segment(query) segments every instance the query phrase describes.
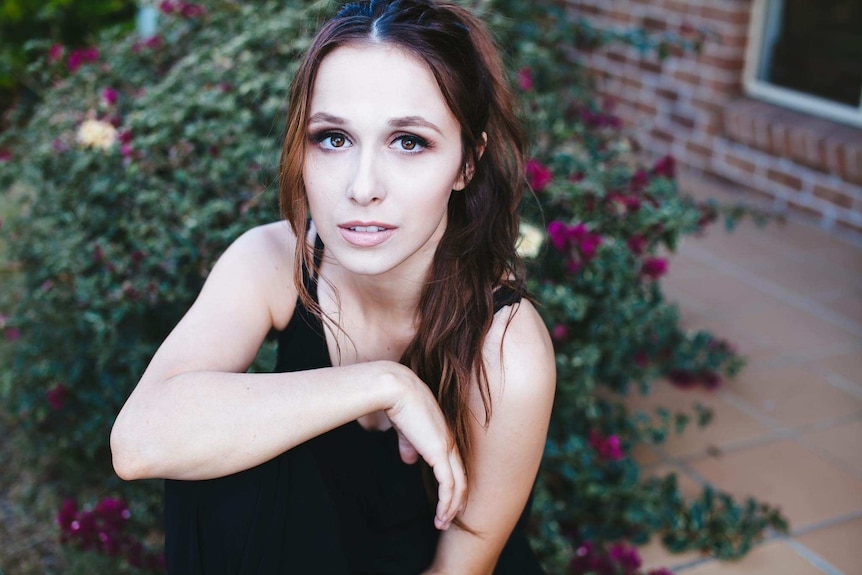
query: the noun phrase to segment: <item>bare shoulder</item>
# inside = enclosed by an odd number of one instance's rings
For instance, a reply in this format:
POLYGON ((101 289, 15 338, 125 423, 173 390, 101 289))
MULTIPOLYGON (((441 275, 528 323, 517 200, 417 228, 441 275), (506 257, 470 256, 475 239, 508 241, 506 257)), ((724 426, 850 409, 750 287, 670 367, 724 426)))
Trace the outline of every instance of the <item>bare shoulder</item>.
POLYGON ((293 279, 296 239, 288 223, 283 220, 251 228, 234 241, 221 257, 212 271, 212 275, 228 277, 231 282, 240 281, 248 291, 269 304, 273 326, 279 329, 284 328, 292 313, 296 295, 293 279))
POLYGON ((486 338, 483 354, 487 371, 492 400, 500 400, 509 405, 525 401, 543 412, 553 399, 556 381, 555 357, 552 343, 547 329, 535 306, 525 299, 501 310, 495 316, 490 330, 486 338))

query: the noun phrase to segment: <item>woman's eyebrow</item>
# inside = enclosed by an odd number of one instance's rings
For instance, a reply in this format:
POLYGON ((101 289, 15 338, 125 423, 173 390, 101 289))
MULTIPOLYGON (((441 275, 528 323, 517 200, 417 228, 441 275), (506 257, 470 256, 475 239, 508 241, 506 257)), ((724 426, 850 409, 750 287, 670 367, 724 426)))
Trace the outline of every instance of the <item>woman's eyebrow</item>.
POLYGON ((342 118, 323 112, 317 112, 311 116, 308 120, 309 124, 317 122, 325 123, 329 123, 339 125, 344 125, 348 122, 342 118))
POLYGON ((422 126, 433 130, 442 135, 442 131, 436 125, 420 116, 405 116, 407 117, 402 117, 390 119, 388 123, 390 126, 398 128, 404 128, 416 126, 422 126))

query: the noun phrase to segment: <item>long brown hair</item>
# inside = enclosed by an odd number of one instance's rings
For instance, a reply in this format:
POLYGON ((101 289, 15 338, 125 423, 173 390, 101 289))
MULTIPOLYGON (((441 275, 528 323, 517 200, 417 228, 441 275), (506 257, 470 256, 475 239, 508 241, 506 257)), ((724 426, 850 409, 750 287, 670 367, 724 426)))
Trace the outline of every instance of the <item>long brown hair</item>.
POLYGON ((524 294, 523 265, 515 249, 519 228, 518 208, 522 192, 524 141, 516 119, 513 100, 496 47, 486 27, 468 11, 457 6, 426 0, 371 0, 347 5, 316 34, 291 84, 285 142, 280 163, 280 209, 298 239, 294 279, 304 306, 321 313, 302 283, 302 267, 313 269, 312 251, 305 240, 308 232, 308 210, 302 173, 305 149, 307 115, 316 74, 322 60, 334 49, 352 43, 381 42, 395 45, 420 58, 429 66, 449 107, 461 126, 464 173, 469 182, 465 189, 450 196, 447 227, 435 254, 418 306, 418 331, 400 359, 431 387, 447 420, 465 464, 469 466, 468 396, 475 377, 484 405, 486 426, 491 416, 491 404, 482 351, 494 314, 493 292, 502 282, 524 294))

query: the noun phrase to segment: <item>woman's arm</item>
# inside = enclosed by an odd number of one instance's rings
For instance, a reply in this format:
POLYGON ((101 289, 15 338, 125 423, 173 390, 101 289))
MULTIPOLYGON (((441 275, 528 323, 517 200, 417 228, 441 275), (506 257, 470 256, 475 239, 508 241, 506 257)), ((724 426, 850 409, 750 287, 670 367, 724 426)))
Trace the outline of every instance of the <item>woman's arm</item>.
POLYGON ((264 337, 273 326, 282 329, 290 319, 297 295, 292 279, 293 236, 284 222, 250 230, 229 248, 214 267, 194 304, 161 346, 115 421, 110 440, 115 470, 124 479, 155 477, 191 480, 219 477, 258 465, 307 440, 368 413, 383 410, 433 469, 440 485, 437 525, 447 525, 462 502, 465 485, 462 468, 443 416, 430 391, 409 369, 395 362, 383 361, 291 373, 243 374, 253 360, 264 337))
POLYGON ((544 324, 533 306, 524 300, 518 306, 507 329, 508 314, 504 311, 497 314, 486 342, 484 351, 492 402, 492 413, 489 426, 484 427, 484 412, 478 390, 471 398, 471 410, 474 416, 471 427, 472 454, 468 502, 459 519, 478 534, 474 535, 455 526, 441 534, 434 562, 425 574, 491 575, 500 554, 528 499, 543 452, 554 395, 556 374, 553 349, 544 324))

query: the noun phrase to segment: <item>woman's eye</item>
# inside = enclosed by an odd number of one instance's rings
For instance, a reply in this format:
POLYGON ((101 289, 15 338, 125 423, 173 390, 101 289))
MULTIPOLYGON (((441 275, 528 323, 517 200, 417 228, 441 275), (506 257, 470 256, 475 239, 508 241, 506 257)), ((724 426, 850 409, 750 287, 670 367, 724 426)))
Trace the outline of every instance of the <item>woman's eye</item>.
POLYGON ((320 134, 313 137, 313 140, 324 149, 328 150, 339 149, 347 146, 349 142, 344 134, 328 132, 320 134))
POLYGON ((428 143, 421 138, 415 136, 405 135, 397 138, 396 140, 400 145, 401 149, 408 152, 418 152, 428 147, 428 143))
POLYGON ((333 134, 326 136, 323 142, 328 142, 329 146, 333 148, 339 148, 343 147, 346 143, 346 139, 343 135, 339 134, 333 134))

